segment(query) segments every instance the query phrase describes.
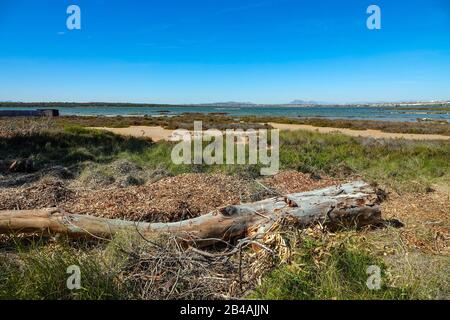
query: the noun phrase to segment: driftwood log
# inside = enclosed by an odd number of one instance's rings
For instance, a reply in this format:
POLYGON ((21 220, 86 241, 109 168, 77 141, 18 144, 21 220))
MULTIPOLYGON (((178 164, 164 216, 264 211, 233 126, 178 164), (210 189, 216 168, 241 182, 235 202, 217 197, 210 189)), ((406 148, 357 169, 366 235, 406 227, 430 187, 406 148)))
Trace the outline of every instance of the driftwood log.
POLYGON ((290 194, 283 197, 276 197, 249 204, 235 205, 225 207, 195 218, 179 222, 165 223, 150 223, 108 219, 86 215, 73 214, 67 213, 55 208, 36 210, 24 210, 0 211, 0 234, 23 233, 34 233, 65 234, 72 238, 87 236, 103 238, 109 238, 115 234, 124 231, 135 232, 146 237, 151 237, 164 233, 178 234, 188 240, 203 246, 220 241, 264 234, 277 221, 283 217, 292 217, 300 228, 316 223, 332 227, 343 225, 365 226, 382 223, 379 205, 380 200, 374 188, 363 182, 359 181, 350 183, 326 188, 309 192, 290 194))

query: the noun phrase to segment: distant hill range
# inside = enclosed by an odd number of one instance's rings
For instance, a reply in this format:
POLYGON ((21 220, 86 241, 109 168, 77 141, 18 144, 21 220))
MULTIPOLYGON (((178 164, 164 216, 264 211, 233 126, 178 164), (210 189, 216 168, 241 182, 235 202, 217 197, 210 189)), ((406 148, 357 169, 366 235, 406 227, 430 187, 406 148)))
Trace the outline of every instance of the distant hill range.
POLYGON ((281 104, 257 104, 249 102, 222 102, 195 104, 167 104, 145 103, 125 103, 103 102, 20 102, 0 101, 0 107, 3 108, 13 107, 18 108, 44 108, 55 109, 63 107, 90 107, 94 108, 107 107, 122 107, 120 108, 133 107, 162 108, 167 107, 212 107, 235 108, 269 107, 302 107, 325 106, 331 106, 336 107, 343 106, 366 107, 397 107, 420 106, 450 106, 450 101, 418 101, 396 102, 377 102, 341 103, 335 103, 315 101, 299 100, 294 100, 289 103, 281 104))
POLYGON ((251 102, 236 102, 230 101, 232 102, 217 102, 213 103, 197 104, 193 104, 196 106, 206 106, 225 107, 243 107, 247 106, 250 107, 254 106, 258 106, 258 104, 255 104, 251 102))
POLYGON ((293 105, 328 105, 333 103, 331 103, 314 101, 298 100, 294 100, 288 104, 293 105))

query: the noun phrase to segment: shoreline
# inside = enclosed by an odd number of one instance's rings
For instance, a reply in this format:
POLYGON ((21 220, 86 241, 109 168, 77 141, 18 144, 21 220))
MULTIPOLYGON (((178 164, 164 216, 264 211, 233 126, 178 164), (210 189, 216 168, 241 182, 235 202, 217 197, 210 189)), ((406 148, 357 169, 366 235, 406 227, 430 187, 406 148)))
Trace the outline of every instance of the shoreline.
POLYGON ((272 127, 276 129, 292 131, 299 130, 303 130, 316 132, 328 134, 338 133, 354 137, 360 137, 380 139, 394 139, 417 140, 450 140, 450 136, 441 135, 437 134, 422 134, 400 133, 396 133, 384 132, 380 130, 373 129, 359 130, 355 130, 346 128, 324 127, 319 127, 310 125, 296 124, 269 123, 272 127))
POLYGON ((180 105, 148 104, 137 105, 133 104, 104 104, 98 103, 74 104, 70 103, 62 104, 53 103, 15 105, 0 103, 0 110, 57 109, 62 117, 71 117, 75 116, 84 117, 153 117, 162 115, 174 116, 192 113, 214 114, 220 112, 232 117, 285 117, 293 119, 320 118, 332 120, 351 120, 397 122, 415 122, 425 119, 435 121, 445 121, 450 123, 450 104, 437 104, 393 105, 389 104, 371 105, 348 104, 342 105, 296 105, 292 104, 266 105, 222 105, 218 104, 180 105))
POLYGON ((320 107, 378 107, 397 108, 420 107, 420 106, 433 108, 450 107, 450 101, 446 100, 438 100, 434 101, 426 101, 374 102, 350 102, 346 103, 330 102, 326 102, 320 103, 316 102, 292 103, 274 103, 230 102, 191 103, 147 103, 125 102, 75 102, 63 102, 59 101, 51 102, 35 102, 5 101, 0 101, 0 107, 9 108, 15 108, 19 107, 24 108, 44 108, 57 106, 71 108, 85 108, 106 107, 115 108, 130 107, 134 108, 147 107, 153 108, 162 107, 226 107, 258 108, 273 107, 320 107))
MULTIPOLYGON (((309 125, 295 124, 269 123, 274 129, 278 129, 281 131, 295 131, 300 130, 313 132, 317 132, 325 134, 343 134, 348 136, 381 139, 399 139, 421 141, 430 141, 435 140, 446 141, 450 140, 450 136, 435 134, 417 134, 384 132, 380 130, 369 129, 363 130, 355 130, 346 128, 326 127, 321 127, 309 125)), ((156 142, 163 140, 166 141, 170 141, 174 130, 170 129, 166 129, 160 126, 130 126, 124 128, 102 127, 86 127, 90 129, 102 130, 125 136, 129 136, 141 138, 149 138, 156 142)))

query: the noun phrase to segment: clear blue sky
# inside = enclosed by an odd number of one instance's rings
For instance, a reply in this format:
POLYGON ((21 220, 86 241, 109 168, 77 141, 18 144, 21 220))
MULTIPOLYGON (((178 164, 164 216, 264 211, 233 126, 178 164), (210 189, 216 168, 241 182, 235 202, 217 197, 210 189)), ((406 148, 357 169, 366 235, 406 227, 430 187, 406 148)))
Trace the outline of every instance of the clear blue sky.
POLYGON ((249 101, 259 103, 285 103, 295 99, 337 102, 450 99, 450 0, 342 0, 336 1, 314 0, 182 0, 130 0, 124 1, 102 0, 0 0, 0 100, 27 101, 108 101, 174 103, 196 103, 226 101, 249 101), (366 29, 366 9, 372 3, 382 8, 382 29, 373 31, 366 29), (82 29, 70 31, 66 27, 66 9, 72 3, 81 7, 82 29))

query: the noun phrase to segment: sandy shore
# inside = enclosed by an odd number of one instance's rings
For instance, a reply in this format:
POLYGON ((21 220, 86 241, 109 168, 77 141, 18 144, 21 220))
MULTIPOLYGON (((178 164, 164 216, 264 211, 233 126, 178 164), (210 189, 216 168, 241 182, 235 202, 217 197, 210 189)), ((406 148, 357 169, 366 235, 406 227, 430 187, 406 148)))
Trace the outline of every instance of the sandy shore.
POLYGON ((157 141, 164 140, 169 141, 172 136, 173 130, 169 130, 159 126, 131 126, 126 128, 120 128, 98 127, 92 127, 89 129, 94 129, 105 130, 117 134, 126 136, 141 137, 151 138, 153 141, 157 141))
POLYGON ((344 128, 322 127, 316 127, 311 125, 291 124, 268 123, 273 127, 277 129, 284 130, 301 130, 312 131, 322 133, 339 133, 355 137, 366 137, 382 139, 395 139, 418 140, 450 140, 450 136, 441 135, 435 134, 418 134, 396 133, 392 133, 369 129, 365 130, 355 130, 344 128))
MULTIPOLYGON (((379 130, 355 130, 344 128, 322 127, 317 127, 309 125, 291 124, 270 123, 271 126, 277 129, 284 130, 301 130, 312 131, 322 133, 339 133, 355 137, 367 137, 383 139, 395 139, 418 140, 450 140, 450 136, 431 134, 417 134, 393 133, 383 132, 379 130)), ((90 129, 97 129, 109 131, 118 134, 127 136, 142 137, 150 138, 154 141, 164 140, 169 141, 173 139, 173 130, 165 129, 159 126, 131 126, 126 128, 119 128, 97 127, 90 129)))

